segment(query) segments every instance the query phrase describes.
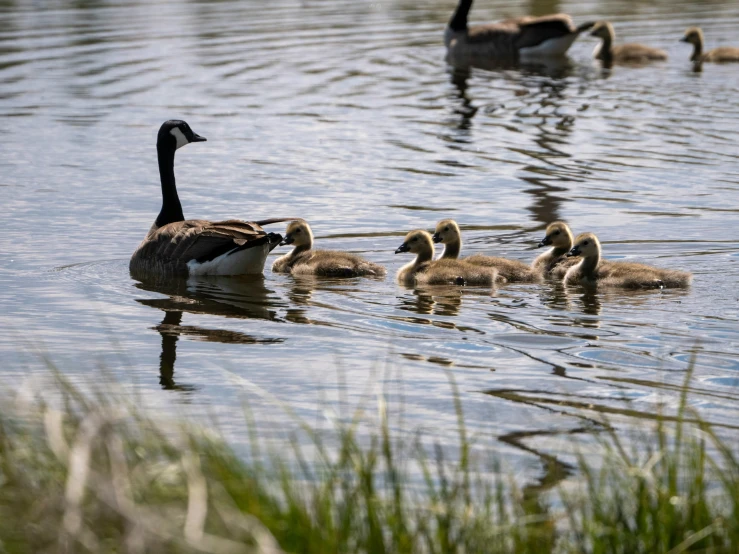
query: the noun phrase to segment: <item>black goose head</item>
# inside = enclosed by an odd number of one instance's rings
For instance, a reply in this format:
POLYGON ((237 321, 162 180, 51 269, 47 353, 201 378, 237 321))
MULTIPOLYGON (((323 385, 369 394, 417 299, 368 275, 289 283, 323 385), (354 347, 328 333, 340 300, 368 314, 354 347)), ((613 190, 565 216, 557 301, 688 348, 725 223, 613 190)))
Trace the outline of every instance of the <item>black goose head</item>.
POLYGON ((157 147, 175 150, 192 142, 202 142, 208 139, 195 133, 185 121, 181 120, 169 120, 164 122, 160 128, 157 139, 157 147))

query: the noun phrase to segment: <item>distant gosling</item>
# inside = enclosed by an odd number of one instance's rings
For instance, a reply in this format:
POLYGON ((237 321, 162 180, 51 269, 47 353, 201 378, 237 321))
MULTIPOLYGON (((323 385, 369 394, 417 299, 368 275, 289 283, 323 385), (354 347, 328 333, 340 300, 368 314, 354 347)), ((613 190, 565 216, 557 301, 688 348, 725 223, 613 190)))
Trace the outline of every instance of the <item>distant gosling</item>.
POLYGON ((545 237, 539 242, 538 248, 551 245, 552 248, 538 256, 532 263, 532 270, 539 272, 551 277, 562 278, 570 267, 579 262, 576 259, 567 257, 573 246, 573 236, 571 230, 565 222, 559 221, 555 221, 547 226, 545 233, 545 237))
POLYGON ((628 262, 609 262, 605 265, 601 261, 601 246, 596 236, 590 232, 578 235, 569 256, 581 256, 582 260, 576 265, 570 268, 565 275, 564 284, 577 284, 610 286, 634 289, 645 288, 671 288, 688 286, 692 280, 692 274, 681 271, 657 268, 643 264, 628 262))
POLYGON ((272 266, 272 271, 278 273, 290 273, 294 275, 312 275, 326 277, 357 277, 361 276, 382 277, 386 276, 386 269, 382 266, 368 261, 359 256, 345 252, 328 250, 313 250, 313 235, 309 224, 303 220, 297 220, 289 223, 284 238, 280 245, 294 245, 293 251, 277 259, 272 266))
POLYGON ((698 27, 690 27, 685 32, 684 36, 680 41, 692 44, 694 48, 690 60, 697 64, 705 62, 722 63, 739 62, 739 48, 735 47, 721 47, 715 48, 704 53, 703 51, 704 43, 704 36, 702 30, 698 27))
POLYGON ((607 21, 599 21, 595 25, 589 35, 600 38, 602 42, 596 49, 593 56, 607 64, 612 63, 643 63, 653 61, 662 61, 667 60, 668 56, 666 51, 641 44, 634 43, 630 43, 614 46, 615 36, 615 31, 611 23, 607 21))
POLYGON ((406 252, 416 254, 415 260, 400 269, 397 275, 398 282, 409 285, 454 285, 493 286, 497 277, 497 270, 492 268, 476 266, 452 259, 444 259, 433 261, 434 247, 431 234, 423 230, 416 230, 407 234, 403 243, 395 250, 396 254, 406 252))
MULTIPOLYGON (((541 281, 541 273, 533 270, 530 266, 520 261, 497 257, 476 254, 461 260, 466 263, 484 267, 492 267, 497 269, 499 279, 504 279, 509 282, 531 283, 541 281)), ((444 247, 443 255, 438 259, 455 260, 459 258, 462 245, 461 231, 457 223, 451 219, 446 219, 439 222, 432 237, 434 243, 442 243, 444 247)))

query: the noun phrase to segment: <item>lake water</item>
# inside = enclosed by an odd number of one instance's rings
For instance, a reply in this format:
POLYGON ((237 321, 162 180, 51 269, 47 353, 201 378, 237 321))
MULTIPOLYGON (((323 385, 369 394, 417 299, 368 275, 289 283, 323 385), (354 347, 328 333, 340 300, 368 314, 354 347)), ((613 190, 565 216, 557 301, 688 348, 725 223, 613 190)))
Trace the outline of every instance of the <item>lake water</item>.
POLYGON ((47 358, 77 383, 102 382, 136 392, 147 405, 162 413, 215 419, 234 442, 245 440, 242 403, 248 401, 265 435, 280 435, 297 424, 285 408, 314 425, 363 405, 371 413, 381 392, 390 398, 396 431, 423 429, 443 443, 456 437, 451 376, 456 381, 468 423, 478 441, 493 445, 516 468, 545 482, 552 460, 563 460, 570 445, 598 433, 604 413, 623 433, 676 404, 693 350, 699 351, 689 400, 721 433, 739 436, 739 65, 709 66, 695 73, 688 61, 690 47, 678 41, 687 25, 701 24, 709 46, 737 43, 738 2, 612 1, 574 2, 477 0, 472 21, 564 10, 578 22, 607 17, 615 24, 619 40, 644 42, 668 50, 670 62, 604 70, 590 58, 597 41, 582 36, 561 65, 457 72, 445 64, 442 32, 455 0, 143 2, 0 2, 0 195, 4 209, 0 269, 0 380, 12 388, 48 375, 47 358), (142 283, 129 276, 128 259, 156 217, 161 203, 155 145, 158 126, 168 118, 183 118, 209 141, 179 150, 175 170, 186 217, 215 219, 302 216, 311 222, 320 247, 353 250, 389 267, 386 280, 300 280, 266 271, 264 280, 224 279, 142 283), (694 272, 694 285, 686 291, 588 291, 554 284, 502 286, 493 292, 472 288, 407 289, 394 283, 393 273, 411 258, 392 254, 408 230, 433 227, 443 217, 453 217, 462 225, 467 253, 489 253, 529 261, 548 221, 567 219, 576 233, 588 230, 600 235, 606 258, 635 260, 694 272))

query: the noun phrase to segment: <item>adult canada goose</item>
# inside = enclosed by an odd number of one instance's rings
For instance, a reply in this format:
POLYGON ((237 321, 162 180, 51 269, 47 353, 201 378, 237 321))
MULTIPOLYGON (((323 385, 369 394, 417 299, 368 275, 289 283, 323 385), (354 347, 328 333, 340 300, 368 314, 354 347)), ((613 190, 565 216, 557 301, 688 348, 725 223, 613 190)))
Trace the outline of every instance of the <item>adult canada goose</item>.
POLYGON ((539 17, 526 16, 483 25, 468 27, 468 16, 473 0, 460 0, 445 31, 444 41, 447 48, 449 57, 453 60, 468 60, 472 58, 510 60, 514 60, 520 57, 563 56, 580 33, 592 27, 592 22, 575 27, 570 17, 565 14, 555 14, 539 17))
MULTIPOLYGON (((496 268, 499 276, 509 282, 536 282, 541 280, 541 273, 533 270, 529 265, 519 261, 479 254, 476 254, 463 259, 463 262, 479 266, 496 268)), ((444 243, 444 250, 442 256, 438 259, 445 259, 454 260, 458 259, 461 251, 462 243, 461 232, 457 223, 451 219, 446 219, 439 222, 432 237, 434 243, 444 243)))
POLYGON ((280 245, 294 245, 293 250, 275 261, 272 267, 272 272, 285 273, 290 273, 294 275, 311 275, 331 277, 351 277, 366 276, 383 277, 387 273, 383 266, 370 262, 357 255, 341 251, 323 250, 313 250, 313 235, 309 224, 303 220, 296 220, 288 224, 285 236, 280 245))
POLYGON ((540 241, 537 247, 552 246, 552 248, 538 256, 532 263, 532 270, 540 272, 550 276, 561 278, 571 266, 576 264, 578 261, 567 256, 573 246, 573 236, 570 229, 566 223, 561 221, 555 221, 547 226, 545 233, 545 237, 540 241))
POLYGON ((735 47, 718 47, 703 53, 704 41, 704 36, 702 30, 698 27, 689 27, 680 41, 689 43, 693 45, 693 51, 690 60, 698 64, 705 62, 723 63, 728 62, 739 62, 739 48, 735 47))
POLYGON ((456 260, 448 259, 433 260, 434 247, 431 234, 423 230, 416 230, 407 234, 402 244, 395 250, 395 254, 407 252, 416 254, 415 260, 400 269, 397 275, 397 280, 402 284, 431 285, 468 285, 491 286, 495 283, 498 271, 494 268, 476 266, 456 260))
POLYGON ((163 201, 160 213, 143 241, 132 255, 129 267, 131 272, 142 274, 203 275, 228 275, 261 274, 268 253, 277 246, 282 238, 279 234, 265 232, 261 225, 295 218, 279 218, 254 222, 231 220, 215 222, 203 220, 185 220, 175 184, 174 168, 174 158, 176 150, 192 142, 203 142, 205 138, 194 133, 186 122, 181 120, 170 120, 163 123, 158 133, 157 149, 163 201))
POLYGON ((601 39, 601 43, 595 48, 594 57, 602 61, 606 64, 615 63, 644 63, 652 61, 663 61, 668 59, 667 53, 663 50, 641 44, 633 43, 628 43, 615 46, 613 44, 615 40, 615 31, 611 23, 607 21, 599 21, 594 26, 590 34, 601 39))
POLYGON ((585 233, 577 236, 574 246, 568 256, 582 256, 581 262, 570 268, 565 275, 564 284, 576 284, 614 286, 628 288, 663 288, 686 287, 691 283, 692 277, 690 273, 677 270, 662 269, 638 263, 626 262, 610 262, 604 265, 601 261, 601 246, 596 236, 592 233, 585 233))

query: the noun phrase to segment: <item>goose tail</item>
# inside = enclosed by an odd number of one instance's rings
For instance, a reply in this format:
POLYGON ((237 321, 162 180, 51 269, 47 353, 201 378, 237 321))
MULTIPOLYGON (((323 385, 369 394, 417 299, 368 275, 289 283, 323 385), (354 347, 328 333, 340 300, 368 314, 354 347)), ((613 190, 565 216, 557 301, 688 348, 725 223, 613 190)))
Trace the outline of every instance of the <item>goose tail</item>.
POLYGON ((580 25, 576 27, 576 33, 579 34, 586 31, 590 30, 595 24, 597 22, 593 21, 590 21, 592 22, 587 22, 580 25))

